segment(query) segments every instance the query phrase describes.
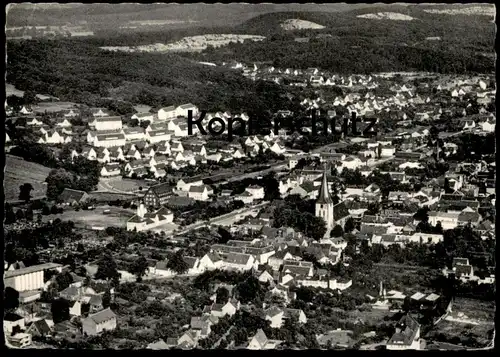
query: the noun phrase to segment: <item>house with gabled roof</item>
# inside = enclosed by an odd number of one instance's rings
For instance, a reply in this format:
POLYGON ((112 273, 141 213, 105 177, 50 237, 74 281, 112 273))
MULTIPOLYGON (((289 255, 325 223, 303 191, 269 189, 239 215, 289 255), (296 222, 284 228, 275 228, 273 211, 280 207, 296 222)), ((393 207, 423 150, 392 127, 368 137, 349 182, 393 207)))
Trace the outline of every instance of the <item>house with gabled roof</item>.
POLYGON ((285 319, 294 318, 299 324, 303 324, 307 323, 307 318, 305 314, 301 309, 281 308, 276 306, 272 306, 264 312, 265 316, 264 319, 270 321, 270 327, 279 329, 283 326, 285 319))
POLYGON ((109 163, 105 165, 104 165, 101 170, 100 172, 101 176, 106 177, 111 177, 120 176, 121 172, 121 165, 118 163, 109 163))
POLYGON ((98 131, 118 130, 122 130, 122 118, 119 116, 106 116, 102 117, 98 117, 96 118, 91 122, 89 124, 89 126, 93 126, 98 131))
POLYGON ((71 128, 72 126, 71 122, 66 118, 58 118, 60 119, 56 119, 55 125, 57 126, 55 127, 66 128, 71 128))
POLYGON ((221 268, 223 263, 222 259, 217 252, 210 252, 206 254, 200 259, 200 267, 204 270, 212 270, 219 269, 221 268))
POLYGON ((111 309, 108 308, 92 314, 91 314, 86 318, 82 320, 82 332, 89 336, 97 335, 105 331, 110 331, 114 330, 117 326, 117 321, 116 316, 111 309))
POLYGON ((26 330, 26 333, 30 334, 32 336, 42 337, 50 335, 52 332, 52 330, 45 319, 40 319, 42 320, 38 320, 31 323, 26 330))
POLYGON ((123 129, 123 133, 125 137, 126 141, 144 140, 146 136, 145 131, 145 129, 141 127, 129 127, 123 129))
POLYGON ((249 254, 240 253, 236 253, 232 252, 233 253, 220 254, 222 259, 222 264, 221 269, 226 270, 247 271, 256 268, 257 262, 253 256, 249 254))
POLYGON ((99 117, 105 117, 110 115, 110 114, 106 109, 102 108, 90 108, 90 111, 92 115, 94 118, 99 117))
POLYGON ((148 121, 151 123, 154 121, 154 115, 153 113, 145 112, 143 113, 137 113, 132 115, 131 118, 131 119, 135 119, 139 121, 139 122, 148 121))
POLYGON ((93 146, 98 147, 107 147, 105 148, 114 147, 121 147, 125 145, 126 140, 124 134, 120 132, 113 132, 115 133, 100 134, 96 134, 94 138, 93 146))
POLYGON ((206 185, 190 185, 188 193, 188 197, 198 201, 207 201, 212 194, 213 196, 213 190, 210 186, 206 185))
POLYGON ((164 350, 172 348, 174 346, 172 346, 167 343, 162 339, 159 339, 158 341, 148 344, 149 345, 145 348, 147 349, 154 350, 164 350))
POLYGON ((272 340, 268 339, 263 330, 259 329, 254 336, 250 339, 247 349, 254 350, 267 350, 274 349, 279 345, 283 342, 282 341, 276 340, 272 340))
POLYGON ((80 204, 85 202, 89 200, 90 197, 86 192, 82 191, 65 188, 62 193, 58 196, 58 201, 59 201, 66 205, 71 205, 80 204))
POLYGON ((138 231, 142 231, 154 228, 163 225, 168 224, 173 222, 174 215, 171 211, 164 207, 158 210, 152 212, 148 212, 145 206, 141 203, 137 209, 137 213, 127 221, 127 230, 131 231, 134 230, 138 231))
POLYGON ((420 337, 420 324, 412 317, 408 314, 407 314, 401 318, 396 326, 396 331, 387 343, 385 347, 389 350, 421 350, 420 346, 421 342, 420 337))

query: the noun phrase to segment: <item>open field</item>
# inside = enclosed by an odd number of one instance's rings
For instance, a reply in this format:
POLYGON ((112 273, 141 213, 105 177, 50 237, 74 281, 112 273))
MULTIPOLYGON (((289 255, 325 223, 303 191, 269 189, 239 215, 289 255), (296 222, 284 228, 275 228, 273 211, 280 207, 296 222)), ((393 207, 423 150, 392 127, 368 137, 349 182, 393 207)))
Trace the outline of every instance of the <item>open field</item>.
POLYGON ((136 198, 137 198, 137 196, 130 194, 126 194, 111 192, 91 192, 90 191, 89 196, 94 199, 98 202, 107 202, 117 200, 132 200, 136 198))
POLYGON ((69 220, 73 221, 78 226, 103 227, 115 226, 120 227, 124 227, 128 219, 132 217, 134 214, 133 210, 129 209, 124 209, 119 207, 105 206, 101 206, 89 211, 85 210, 76 211, 69 209, 65 210, 62 214, 44 216, 43 220, 46 221, 53 220, 58 218, 64 221, 69 220), (103 214, 104 210, 109 210, 109 214, 103 214))
POLYGON ((462 312, 470 318, 476 320, 489 321, 493 321, 495 317, 495 303, 493 302, 481 301, 472 299, 462 298, 456 298, 453 304, 452 310, 455 312, 462 312))
POLYGON ((127 193, 135 193, 140 191, 140 188, 142 188, 141 192, 142 191, 146 192, 148 187, 154 184, 156 182, 143 180, 124 179, 120 177, 112 178, 101 179, 100 185, 107 190, 116 192, 127 193))
POLYGON ((12 200, 17 200, 19 193, 19 186, 25 183, 30 183, 34 189, 31 193, 32 197, 38 197, 45 196, 46 192, 46 186, 44 182, 51 169, 36 163, 26 161, 16 156, 6 155, 4 186, 5 198, 7 201, 12 200))
POLYGON ((14 85, 10 84, 6 84, 6 95, 7 97, 12 95, 20 97, 23 97, 24 93, 23 91, 17 89, 14 85))
POLYGON ((454 321, 442 320, 429 331, 425 337, 426 339, 452 343, 474 348, 480 348, 488 345, 491 341, 494 328, 495 307, 495 303, 463 298, 456 298, 453 304, 451 315, 459 318, 463 321, 454 321))
POLYGON ((428 333, 423 337, 428 341, 430 340, 435 341, 452 343, 462 345, 466 347, 479 348, 487 346, 491 341, 494 328, 494 322, 492 321, 488 323, 482 323, 477 325, 465 324, 458 322, 452 322, 444 320, 440 322, 428 333))
POLYGON ((33 111, 36 113, 53 112, 58 112, 75 107, 75 103, 69 102, 43 102, 33 107, 33 111))

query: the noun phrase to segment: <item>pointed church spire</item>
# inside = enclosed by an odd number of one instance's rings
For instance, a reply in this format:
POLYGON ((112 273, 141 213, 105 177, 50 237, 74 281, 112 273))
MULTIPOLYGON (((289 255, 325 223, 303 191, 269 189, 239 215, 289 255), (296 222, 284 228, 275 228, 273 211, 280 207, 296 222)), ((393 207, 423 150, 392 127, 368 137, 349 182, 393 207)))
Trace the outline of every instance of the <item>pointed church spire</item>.
POLYGON ((333 203, 333 201, 330 195, 327 179, 327 175, 326 166, 325 167, 322 182, 319 193, 319 195, 318 199, 316 203, 319 204, 329 204, 333 203))

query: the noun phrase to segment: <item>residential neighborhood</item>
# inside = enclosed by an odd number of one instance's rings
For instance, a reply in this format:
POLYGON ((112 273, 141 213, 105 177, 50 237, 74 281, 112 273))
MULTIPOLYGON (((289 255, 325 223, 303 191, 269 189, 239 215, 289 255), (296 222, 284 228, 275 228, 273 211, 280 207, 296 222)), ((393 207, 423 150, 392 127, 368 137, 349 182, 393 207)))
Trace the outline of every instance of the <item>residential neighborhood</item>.
POLYGON ((274 63, 228 61, 213 66, 228 69, 256 82, 274 83, 285 91, 292 104, 261 118, 246 110, 231 112, 227 107, 209 108, 194 95, 190 101, 169 102, 153 107, 141 106, 126 115, 116 105, 88 106, 84 101, 65 107, 57 98, 33 99, 20 106, 6 106, 4 260, 4 338, 8 348, 192 350, 196 349, 303 350, 417 350, 450 349, 483 350, 495 347, 496 222, 495 82, 494 75, 409 72, 358 74, 335 73, 321 68, 280 68, 274 63), (204 115, 205 128, 214 117, 227 128, 234 117, 257 128, 254 133, 235 132, 231 141, 227 134, 188 133, 188 117, 199 119, 204 115), (371 118, 375 124, 373 132, 362 133, 371 118), (358 133, 347 130, 358 119, 358 133))

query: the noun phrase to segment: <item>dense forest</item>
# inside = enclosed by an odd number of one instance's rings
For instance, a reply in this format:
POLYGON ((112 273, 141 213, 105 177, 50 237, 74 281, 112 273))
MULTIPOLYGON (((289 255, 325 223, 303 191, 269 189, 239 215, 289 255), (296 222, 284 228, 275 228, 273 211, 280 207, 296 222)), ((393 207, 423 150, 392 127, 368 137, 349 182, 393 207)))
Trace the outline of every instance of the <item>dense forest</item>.
POLYGON ((254 82, 231 70, 204 66, 173 54, 135 53, 125 53, 102 51, 96 46, 85 41, 65 40, 34 40, 30 41, 9 42, 7 48, 7 81, 21 90, 52 95, 63 101, 71 101, 94 106, 99 105, 103 98, 111 98, 137 104, 144 104, 156 107, 192 102, 207 111, 226 110, 262 113, 286 108, 288 100, 280 87, 276 84, 258 81, 254 82))
POLYGON ((193 58, 214 61, 220 61, 229 58, 241 61, 273 61, 274 66, 297 68, 316 67, 341 73, 361 73, 383 71, 402 71, 409 70, 441 72, 442 73, 493 72, 495 67, 494 57, 495 25, 488 16, 445 15, 425 13, 421 8, 403 6, 390 9, 405 15, 414 17, 413 21, 376 20, 357 18, 359 14, 378 12, 373 9, 354 10, 346 13, 298 12, 289 13, 285 12, 260 15, 238 27, 237 32, 267 35, 266 41, 231 45, 222 49, 210 48, 200 54, 191 54, 193 58), (284 20, 296 18, 309 21, 326 26, 321 30, 282 31, 281 24, 284 20), (303 42, 294 41, 297 37, 308 38, 303 42), (428 40, 428 38, 437 38, 440 40, 428 40))

